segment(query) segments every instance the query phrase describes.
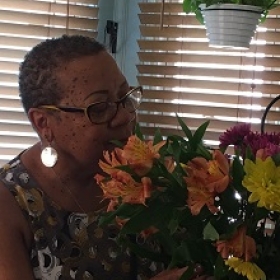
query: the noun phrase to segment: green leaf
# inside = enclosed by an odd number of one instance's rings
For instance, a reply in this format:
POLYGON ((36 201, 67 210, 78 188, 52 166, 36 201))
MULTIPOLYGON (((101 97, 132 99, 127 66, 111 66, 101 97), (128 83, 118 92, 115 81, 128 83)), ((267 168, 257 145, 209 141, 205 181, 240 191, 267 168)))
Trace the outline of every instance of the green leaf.
POLYGON ((193 264, 189 264, 187 269, 182 275, 179 279, 180 280, 186 280, 193 279, 194 273, 195 268, 193 264))
POLYGON ((159 244, 161 244, 163 251, 171 256, 174 252, 176 249, 178 245, 173 237, 170 233, 168 229, 162 224, 160 228, 159 226, 159 230, 158 232, 154 234, 155 238, 159 241, 159 244))
POLYGON ((173 139, 168 137, 168 150, 167 148, 168 153, 169 153, 174 157, 175 161, 179 163, 180 161, 181 153, 182 151, 182 147, 177 139, 173 138, 173 139))
POLYGON ((102 214, 102 215, 99 220, 99 226, 101 226, 112 223, 112 222, 116 217, 117 216, 123 217, 123 218, 132 216, 139 212, 141 212, 145 206, 143 205, 138 205, 126 204, 127 203, 120 205, 115 211, 109 212, 102 214))
POLYGON ((172 259, 169 265, 169 269, 170 268, 178 267, 184 265, 189 262, 192 261, 190 252, 188 246, 189 245, 185 242, 181 242, 183 243, 175 249, 172 255, 172 259))
POLYGON ((126 239, 126 245, 138 256, 143 258, 147 258, 153 261, 165 263, 168 263, 170 260, 170 258, 161 252, 155 252, 148 249, 141 244, 142 245, 140 245, 135 242, 131 242, 131 241, 126 239))
POLYGON ((196 12, 196 19, 202 24, 204 24, 204 18, 202 14, 200 9, 197 9, 196 12))
POLYGON ((156 129, 154 137, 153 142, 154 145, 164 140, 163 139, 163 138, 161 134, 160 129, 156 129))
POLYGON ((101 215, 99 219, 98 225, 100 226, 104 226, 104 225, 112 223, 112 220, 113 222, 116 216, 115 210, 114 212, 108 212, 101 215))
POLYGON ((194 133, 193 138, 189 141, 191 142, 191 146, 195 148, 196 150, 197 145, 202 142, 202 140, 205 134, 207 128, 210 122, 211 121, 207 121, 205 122, 201 125, 198 128, 194 133))
POLYGON ((138 177, 136 173, 132 170, 130 166, 126 165, 118 165, 120 166, 116 166, 115 168, 126 172, 132 175, 133 176, 134 176, 138 177))
POLYGON ((219 233, 220 235, 220 239, 226 239, 231 238, 236 231, 238 227, 242 224, 243 224, 243 221, 240 219, 233 222, 229 222, 228 218, 226 216, 222 216, 222 220, 221 221, 219 220, 213 221, 215 220, 211 220, 211 222, 216 229, 219 233))
POLYGON ((223 259, 220 255, 220 253, 217 257, 215 265, 214 276, 214 277, 216 280, 220 280, 227 276, 228 270, 227 266, 225 264, 223 259))
POLYGON ((154 204, 152 200, 150 204, 149 202, 149 207, 145 207, 145 206, 128 220, 122 228, 121 230, 121 234, 125 234, 138 233, 145 229, 149 228, 150 226, 154 226, 158 228, 160 228, 162 223, 163 224, 167 223, 172 215, 172 210, 173 206, 171 205, 166 204, 162 203, 162 204, 156 202, 154 204))
POLYGON ((280 153, 273 155, 272 158, 276 166, 279 166, 280 164, 280 153))
POLYGON ((139 123, 136 123, 135 128, 135 135, 140 139, 143 141, 144 141, 144 137, 141 131, 141 129, 139 123))
POLYGON ((236 195, 236 191, 234 187, 233 188, 231 183, 225 190, 225 191, 218 195, 220 199, 219 204, 223 210, 224 214, 229 217, 236 218, 240 215, 240 211, 241 205, 239 201, 237 200, 236 195))
POLYGON ((192 11, 191 6, 191 1, 189 0, 184 0, 183 3, 183 11, 186 13, 190 13, 192 11))
POLYGON ((244 188, 242 184, 242 181, 245 173, 244 172, 243 166, 239 157, 235 156, 233 160, 232 169, 233 185, 237 192, 242 193, 244 192, 244 188))
POLYGON ((177 119, 182 129, 186 136, 189 140, 192 139, 193 135, 192 137, 192 133, 191 131, 179 116, 177 114, 177 119))
POLYGON ((205 227, 203 231, 203 235, 206 240, 208 239, 214 241, 218 239, 219 239, 219 234, 216 230, 212 225, 210 222, 205 226, 205 227))
POLYGON ((124 146, 123 142, 121 142, 117 140, 112 140, 109 142, 115 145, 120 148, 122 148, 124 146))
POLYGON ((205 159, 210 160, 212 159, 212 155, 211 153, 203 144, 199 143, 197 146, 197 153, 204 157, 205 159))

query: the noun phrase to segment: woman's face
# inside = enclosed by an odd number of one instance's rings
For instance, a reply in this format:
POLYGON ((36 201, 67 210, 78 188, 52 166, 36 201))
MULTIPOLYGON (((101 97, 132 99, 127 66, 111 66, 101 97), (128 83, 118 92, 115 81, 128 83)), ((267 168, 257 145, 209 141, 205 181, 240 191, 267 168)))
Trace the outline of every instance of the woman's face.
MULTIPOLYGON (((60 156, 64 156, 66 160, 70 160, 82 167, 93 168, 94 172, 98 171, 98 161, 102 156, 103 150, 112 149, 112 144, 108 142, 111 140, 123 140, 128 138, 132 133, 135 122, 135 113, 130 113, 123 107, 119 105, 117 113, 110 122, 101 124, 93 124, 82 112, 59 112, 59 120, 53 117, 54 124, 52 126, 54 137, 54 146, 57 150, 60 156)), ((106 101, 111 102, 118 101, 130 90, 126 80, 118 68, 113 58, 107 52, 103 51, 95 55, 78 58, 60 68, 58 72, 59 81, 62 86, 63 98, 58 105, 62 106, 77 107, 85 108, 92 103, 106 101)))

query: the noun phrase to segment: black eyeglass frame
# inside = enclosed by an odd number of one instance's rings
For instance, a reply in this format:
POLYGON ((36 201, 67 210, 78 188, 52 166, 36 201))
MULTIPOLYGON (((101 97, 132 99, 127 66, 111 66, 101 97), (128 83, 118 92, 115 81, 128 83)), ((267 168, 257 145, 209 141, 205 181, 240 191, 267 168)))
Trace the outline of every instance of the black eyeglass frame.
POLYGON ((37 108, 42 109, 47 109, 60 111, 72 113, 80 112, 85 114, 85 115, 91 123, 96 124, 101 124, 109 122, 115 117, 118 111, 119 105, 120 104, 122 104, 125 109, 125 102, 130 95, 134 92, 136 91, 140 91, 141 95, 140 94, 140 99, 138 107, 134 108, 134 110, 132 111, 128 111, 131 113, 135 112, 138 108, 141 102, 141 99, 143 94, 143 90, 142 86, 138 86, 133 88, 132 88, 128 91, 126 95, 124 96, 119 100, 114 102, 107 102, 101 101, 103 102, 97 102, 89 104, 87 107, 69 107, 65 106, 47 105, 42 105, 37 108), (94 105, 102 104, 105 103, 109 105, 109 106, 115 104, 117 105, 115 114, 113 114, 111 118, 105 121, 97 122, 92 121, 90 118, 89 113, 89 108, 93 106, 94 105))

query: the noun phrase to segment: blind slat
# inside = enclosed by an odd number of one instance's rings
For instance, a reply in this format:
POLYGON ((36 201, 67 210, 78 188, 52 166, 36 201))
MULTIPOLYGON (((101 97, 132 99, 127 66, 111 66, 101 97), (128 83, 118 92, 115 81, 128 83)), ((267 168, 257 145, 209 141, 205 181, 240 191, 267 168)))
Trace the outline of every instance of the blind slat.
MULTIPOLYGON (((169 51, 169 52, 181 50, 192 52, 193 51, 199 52, 203 52, 207 51, 207 52, 212 54, 217 53, 215 54, 226 53, 223 55, 232 56, 244 56, 247 54, 242 52, 233 50, 229 51, 228 49, 220 49, 218 50, 213 48, 209 48, 208 42, 185 42, 181 40, 176 40, 169 39, 169 41, 164 41, 156 39, 146 40, 142 39, 138 40, 138 45, 139 43, 140 50, 153 51, 155 52, 160 50, 163 51, 169 51)), ((267 44, 257 45, 252 42, 248 51, 249 52, 255 53, 261 57, 265 53, 272 56, 280 56, 280 49, 278 45, 265 43, 267 44)))
POLYGON ((277 67, 280 65, 280 57, 271 57, 259 58, 249 57, 227 56, 226 54, 212 55, 206 54, 208 53, 202 54, 197 54, 193 53, 189 54, 183 54, 171 52, 170 53, 166 52, 142 52, 142 51, 138 53, 139 57, 142 61, 149 62, 160 63, 158 62, 169 63, 177 63, 181 62, 186 63, 203 63, 207 68, 207 64, 210 63, 217 64, 217 68, 220 65, 240 65, 240 69, 243 65, 252 66, 275 67, 277 67))
POLYGON ((0 121, 0 134, 6 132, 8 132, 12 134, 17 135, 17 133, 32 134, 34 134, 35 136, 34 130, 33 130, 31 125, 30 124, 14 123, 7 123, 0 121))
POLYGON ((36 1, 8 0, 1 0, 0 9, 6 11, 20 11, 26 14, 27 19, 30 13, 35 14, 41 14, 43 13, 54 14, 54 13, 66 16, 87 17, 97 17, 98 13, 98 7, 94 6, 90 6, 78 5, 78 3, 69 3, 69 8, 66 0, 65 3, 59 3, 51 1, 36 1))
POLYGON ((189 89, 189 91, 175 91, 169 90, 171 91, 165 90, 145 90, 143 96, 144 99, 153 100, 156 102, 169 103, 173 103, 177 100, 195 100, 199 101, 212 102, 217 100, 221 103, 236 104, 243 102, 249 104, 257 104, 263 107, 267 106, 271 99, 270 95, 258 97, 249 96, 249 93, 244 93, 237 91, 233 92, 224 90, 207 92, 207 91, 203 92, 203 91, 192 92, 192 89, 189 89))
MULTIPOLYGON (((143 111, 149 111, 153 112, 154 111, 162 113, 172 113, 176 112, 181 113, 192 114, 198 116, 202 118, 210 118, 213 116, 223 118, 229 117, 234 119, 237 115, 243 118, 252 118, 250 117, 256 118, 260 120, 263 114, 263 111, 251 111, 251 107, 250 104, 223 104, 215 102, 209 103, 197 102, 196 103, 194 99, 191 104, 175 104, 171 103, 165 104, 161 103, 143 102, 140 108, 143 111)), ((272 121, 279 121, 279 112, 274 112, 270 112, 270 117, 272 121)))
POLYGON ((0 131, 0 143, 2 143, 6 145, 8 144, 12 144, 11 146, 16 144, 19 145, 26 145, 30 146, 36 142, 38 141, 38 137, 35 135, 18 135, 12 132, 6 132, 0 131))
POLYGON ((20 12, 12 11, 14 12, 9 12, 1 10, 0 11, 0 21, 14 23, 16 18, 16 22, 19 23, 25 24, 26 22, 26 18, 28 15, 28 20, 29 24, 34 25, 43 25, 43 26, 47 24, 51 26, 66 26, 68 23, 68 27, 72 29, 88 29, 90 25, 94 29, 98 28, 97 27, 97 19, 90 18, 86 18, 70 17, 68 19, 64 16, 59 15, 39 14, 28 14, 20 12))
POLYGON ((17 36, 11 36, 8 33, 6 37, 4 34, 0 36, 0 44, 3 48, 20 49, 27 50, 31 49, 31 47, 36 45, 41 42, 41 39, 37 38, 25 38, 20 36, 20 34, 17 36))
MULTIPOLYGON (((236 123, 236 121, 229 121, 231 120, 224 121, 220 121, 213 118, 198 119, 192 118, 182 117, 182 120, 187 124, 194 125, 192 126, 197 127, 201 125, 203 121, 211 120, 208 127, 210 130, 214 130, 218 127, 220 131, 224 131, 230 127, 234 126, 236 123)), ((152 117, 154 119, 156 123, 161 125, 162 126, 166 125, 175 127, 179 125, 178 124, 177 119, 171 116, 160 115, 140 114, 139 117, 139 122, 145 123, 149 124, 152 117)), ((267 129, 280 132, 279 127, 280 126, 269 124, 266 127, 267 129)), ((252 124, 251 127, 252 131, 260 131, 260 123, 256 124, 252 124)))
MULTIPOLYGON (((160 1, 156 2, 140 2, 139 5, 140 9, 142 13, 153 13, 158 12, 158 14, 161 10, 161 6, 162 2, 160 1)), ((165 2, 164 11, 166 13, 183 13, 182 7, 182 3, 181 2, 175 3, 177 2, 167 2, 167 1, 165 2)))
MULTIPOLYGON (((201 28, 203 27, 201 25, 195 17, 190 14, 186 14, 182 13, 180 14, 176 13, 168 14, 168 13, 163 15, 162 21, 163 25, 170 26, 191 25, 195 26, 195 25, 201 28)), ((161 15, 159 11, 156 11, 159 13, 144 13, 139 15, 139 17, 141 24, 160 25, 161 23, 161 15)), ((266 28, 275 29, 275 25, 276 23, 279 27, 280 22, 280 18, 276 18, 268 15, 265 21, 259 24, 258 28, 266 28)), ((272 14, 271 12, 270 15, 272 14)))
MULTIPOLYGON (((18 62, 8 61, 1 61, 2 59, 5 60, 5 58, 0 58, 0 73, 3 72, 1 73, 9 72, 13 72, 17 74, 18 70, 18 62)), ((8 56, 7 58, 9 58, 8 56)))
POLYGON ((53 28, 41 26, 32 25, 24 26, 26 25, 14 24, 0 23, 0 33, 14 36, 14 35, 18 36, 20 34, 21 36, 28 37, 30 36, 35 37, 57 37, 62 35, 60 34, 64 34, 66 33, 70 35, 82 35, 86 36, 93 37, 96 35, 96 30, 95 32, 92 28, 92 31, 88 31, 76 29, 67 29, 66 27, 62 28, 53 28))
POLYGON ((27 117, 23 111, 18 111, 4 110, 0 110, 0 119, 3 121, 8 121, 12 122, 17 123, 23 122, 24 124, 28 122, 29 122, 27 117))
POLYGON ((246 69, 246 64, 244 67, 245 69, 228 69, 225 65, 221 64, 218 66, 222 69, 215 69, 212 64, 207 65, 206 63, 202 65, 196 65, 192 67, 169 66, 145 65, 139 65, 137 68, 140 74, 154 74, 154 75, 158 74, 172 76, 180 74, 181 75, 190 75, 198 77, 202 76, 215 77, 219 77, 231 79, 259 79, 273 81, 278 81, 280 73, 279 71, 272 71, 266 72, 264 68, 263 71, 253 71, 250 69, 246 69))
MULTIPOLYGON (((217 82, 212 79, 206 80, 195 80, 191 77, 183 79, 174 78, 170 77, 161 78, 153 76, 149 77, 150 76, 138 76, 139 83, 143 85, 147 85, 149 87, 172 88, 176 88, 176 90, 179 88, 193 88, 194 90, 199 89, 223 90, 228 91, 242 91, 246 92, 252 90, 250 81, 242 83, 232 82, 227 81, 225 82, 221 81, 217 82)), ((255 84, 254 87, 255 87, 254 91, 257 93, 271 94, 272 97, 280 93, 280 89, 278 84, 255 84)))

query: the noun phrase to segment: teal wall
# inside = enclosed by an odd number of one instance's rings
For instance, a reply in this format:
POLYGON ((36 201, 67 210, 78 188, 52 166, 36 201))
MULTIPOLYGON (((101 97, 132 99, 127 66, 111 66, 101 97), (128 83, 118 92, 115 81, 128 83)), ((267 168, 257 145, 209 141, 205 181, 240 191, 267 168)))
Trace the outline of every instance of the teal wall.
POLYGON ((139 21, 138 15, 139 11, 138 2, 140 0, 99 0, 100 4, 99 16, 98 39, 101 42, 108 44, 109 42, 109 37, 104 32, 106 25, 107 20, 115 20, 118 24, 117 50, 116 54, 113 54, 120 68, 126 77, 131 86, 138 85, 137 78, 136 79, 137 73, 136 65, 138 62, 138 58, 137 53, 139 49, 138 48, 137 40, 140 38, 139 21))

